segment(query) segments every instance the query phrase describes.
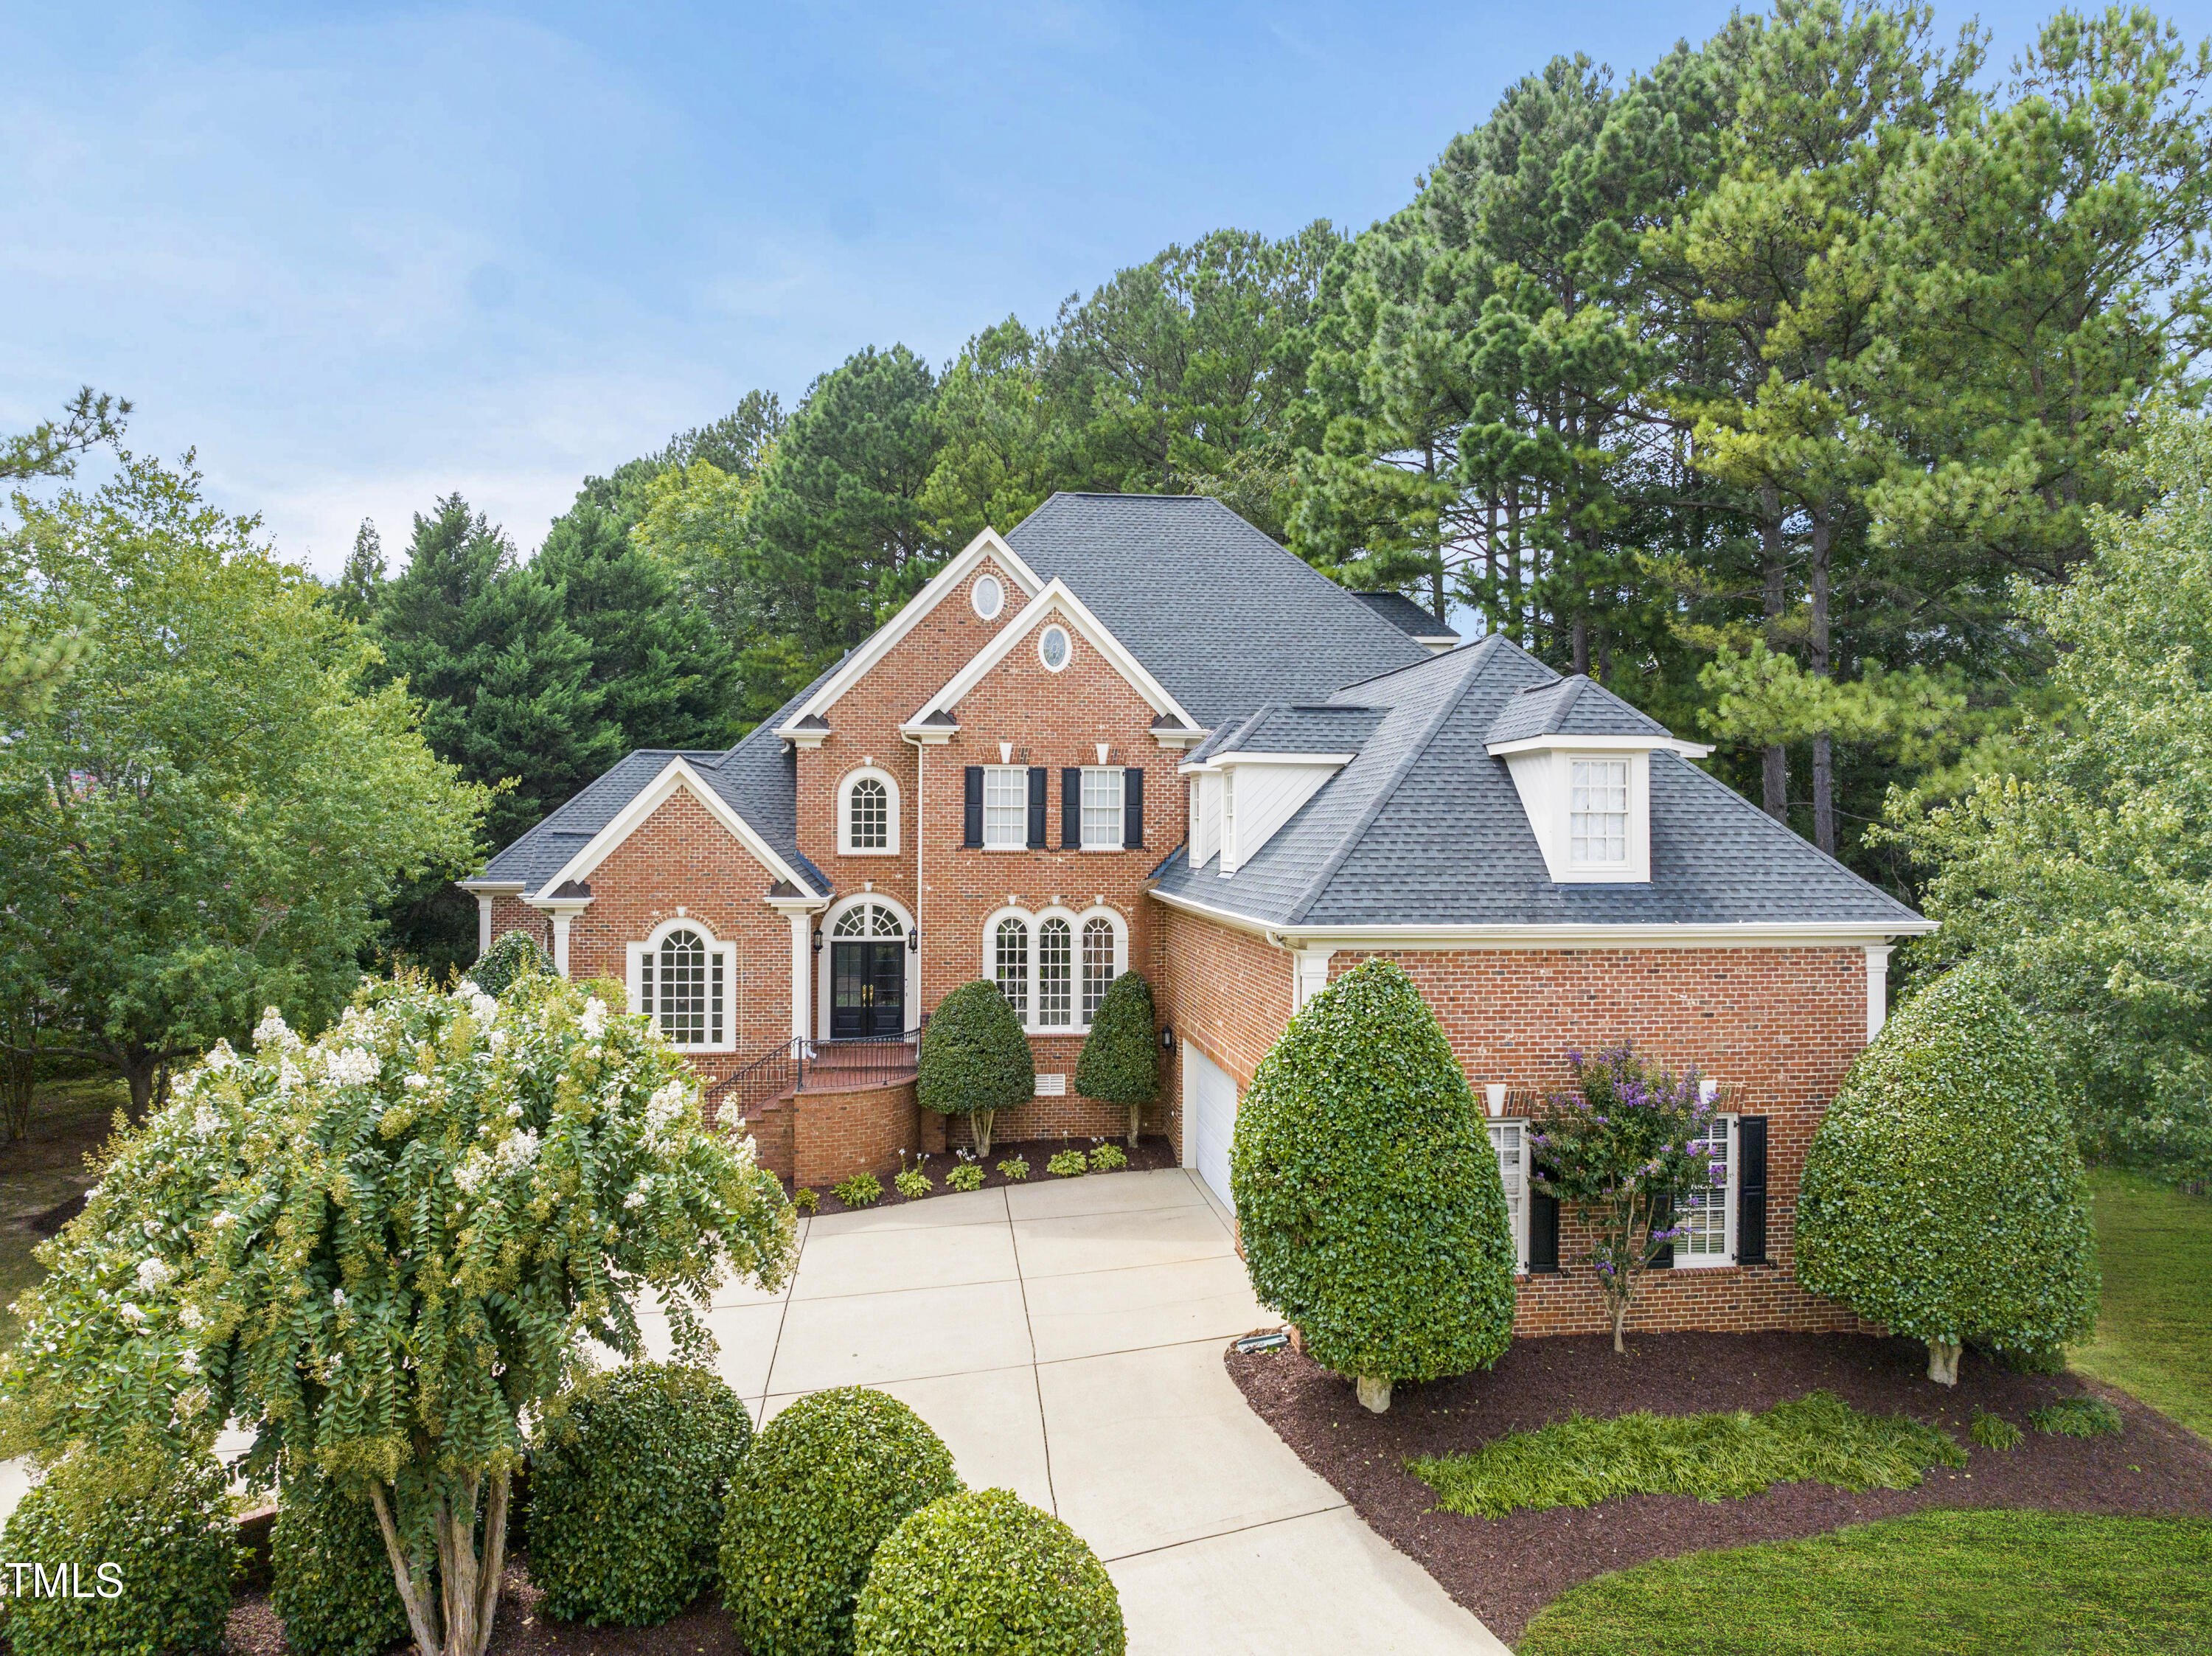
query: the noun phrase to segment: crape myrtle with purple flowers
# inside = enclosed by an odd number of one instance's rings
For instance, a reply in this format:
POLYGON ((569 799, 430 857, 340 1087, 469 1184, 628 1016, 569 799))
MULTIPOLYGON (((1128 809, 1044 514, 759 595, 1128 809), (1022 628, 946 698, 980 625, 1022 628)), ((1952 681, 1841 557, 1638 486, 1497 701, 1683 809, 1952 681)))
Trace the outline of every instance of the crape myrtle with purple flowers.
POLYGON ((1534 1190, 1554 1198, 1579 1217, 1592 1238, 1587 1260, 1612 1321, 1615 1351, 1624 1351, 1623 1331, 1640 1276, 1685 1228, 1674 1217, 1685 1197, 1724 1182, 1726 1165, 1709 1161, 1699 1144, 1710 1131, 1717 1107, 1702 1097, 1700 1077, 1694 1068, 1680 1077, 1646 1064, 1626 1041, 1592 1054, 1568 1052, 1573 1087, 1547 1099, 1544 1116, 1533 1125, 1529 1137, 1534 1190))

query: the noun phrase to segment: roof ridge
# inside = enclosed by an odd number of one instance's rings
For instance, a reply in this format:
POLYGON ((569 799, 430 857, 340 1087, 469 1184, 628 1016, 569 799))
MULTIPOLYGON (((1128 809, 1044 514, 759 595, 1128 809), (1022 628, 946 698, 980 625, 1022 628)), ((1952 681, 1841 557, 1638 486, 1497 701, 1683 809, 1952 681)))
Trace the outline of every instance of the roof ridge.
MULTIPOLYGON (((1375 820, 1480 676, 1480 645, 1469 652, 1458 685, 1442 699, 1441 705, 1374 795, 1351 830, 1341 836, 1326 862, 1300 893, 1288 912, 1285 924, 1295 925, 1305 917, 1355 848, 1364 841, 1375 820)), ((1444 659, 1460 653, 1456 650, 1431 659, 1444 659)))

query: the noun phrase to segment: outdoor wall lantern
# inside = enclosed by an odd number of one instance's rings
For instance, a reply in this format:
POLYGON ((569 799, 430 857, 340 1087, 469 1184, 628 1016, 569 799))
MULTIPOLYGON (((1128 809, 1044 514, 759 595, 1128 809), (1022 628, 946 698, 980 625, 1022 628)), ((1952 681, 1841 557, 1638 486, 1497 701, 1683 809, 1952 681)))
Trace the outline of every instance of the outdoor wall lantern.
POLYGON ((908 937, 908 946, 909 953, 918 955, 921 947, 920 932, 918 926, 909 930, 908 937))
POLYGON ((1174 1045, 1175 1037, 1171 1024, 1162 1026, 1159 1037, 1161 1048, 1164 1052, 1172 1052, 1174 1045))
POLYGON ((817 955, 824 948, 824 934, 818 925, 812 932, 812 949, 817 955))

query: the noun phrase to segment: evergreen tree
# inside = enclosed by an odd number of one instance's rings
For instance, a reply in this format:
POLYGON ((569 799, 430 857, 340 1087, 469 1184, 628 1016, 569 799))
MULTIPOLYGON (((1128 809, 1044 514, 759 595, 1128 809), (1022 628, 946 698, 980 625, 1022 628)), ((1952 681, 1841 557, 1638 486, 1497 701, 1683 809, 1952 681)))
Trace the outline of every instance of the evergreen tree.
POLYGON ((372 520, 364 517, 357 531, 352 549, 331 593, 332 606, 348 621, 362 626, 369 622, 378 612, 386 577, 386 567, 377 529, 372 520))

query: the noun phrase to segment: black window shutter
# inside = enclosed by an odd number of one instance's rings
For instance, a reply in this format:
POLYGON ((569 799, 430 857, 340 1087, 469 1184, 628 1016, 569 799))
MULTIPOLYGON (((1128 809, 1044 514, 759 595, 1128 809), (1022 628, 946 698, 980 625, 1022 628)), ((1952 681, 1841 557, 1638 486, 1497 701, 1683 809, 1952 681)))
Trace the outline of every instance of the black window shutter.
POLYGON ((1082 843, 1082 771, 1077 767, 1063 767, 1061 772, 1062 787, 1062 822, 1061 848, 1066 849, 1079 849, 1082 843))
POLYGON ((1737 1263, 1746 1265, 1770 1265, 1766 1252, 1767 1207, 1767 1118, 1761 1116, 1740 1116, 1738 1125, 1737 1263))
POLYGON ((1559 1271, 1559 1204, 1556 1198, 1532 1191, 1528 1192, 1528 1268, 1531 1274, 1554 1274, 1559 1271))
MULTIPOLYGON (((1654 1199, 1651 1226, 1654 1230, 1664 1230, 1674 1223, 1674 1204, 1671 1198, 1663 1197, 1654 1199)), ((1674 1251, 1671 1240, 1650 1259, 1650 1266, 1653 1269, 1671 1269, 1674 1262, 1674 1251)))
POLYGON ((967 847, 981 847, 983 844, 984 767, 978 766, 968 766, 964 772, 964 825, 963 845, 967 847))
POLYGON ((1125 767, 1123 806, 1124 847, 1141 849, 1144 846, 1144 789, 1145 772, 1140 767, 1125 767))
POLYGON ((1028 848, 1046 849, 1048 842, 1048 768, 1043 767, 1030 767, 1028 770, 1028 848))

